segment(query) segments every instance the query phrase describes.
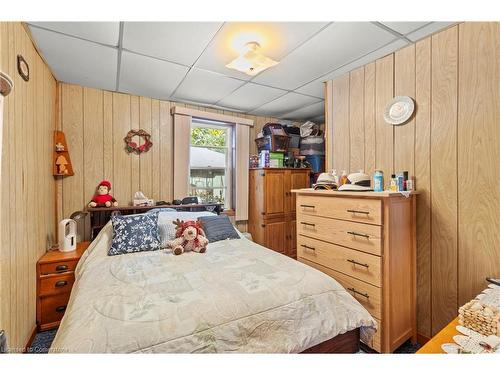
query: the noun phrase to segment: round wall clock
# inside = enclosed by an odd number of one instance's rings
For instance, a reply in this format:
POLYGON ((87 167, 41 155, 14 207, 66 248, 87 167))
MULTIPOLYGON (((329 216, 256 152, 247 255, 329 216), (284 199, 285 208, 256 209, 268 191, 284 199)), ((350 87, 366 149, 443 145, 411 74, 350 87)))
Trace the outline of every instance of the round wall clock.
POLYGON ((414 102, 412 98, 407 96, 397 96, 390 101, 386 108, 384 112, 384 118, 386 122, 392 125, 401 125, 408 121, 412 115, 414 111, 414 102))
POLYGON ((18 72, 23 79, 23 80, 28 81, 29 81, 29 68, 28 64, 25 60, 22 55, 17 55, 17 66, 18 72))

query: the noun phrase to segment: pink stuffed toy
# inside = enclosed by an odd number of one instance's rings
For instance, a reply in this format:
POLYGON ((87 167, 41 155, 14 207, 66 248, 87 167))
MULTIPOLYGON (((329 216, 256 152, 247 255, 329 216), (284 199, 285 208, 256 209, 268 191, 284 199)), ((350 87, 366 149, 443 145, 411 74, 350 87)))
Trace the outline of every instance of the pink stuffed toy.
POLYGON ((203 253, 206 251, 206 247, 209 242, 207 239, 199 221, 189 221, 185 222, 178 219, 173 222, 176 226, 176 238, 168 243, 168 248, 171 248, 175 255, 179 255, 187 251, 194 251, 199 253, 203 253))

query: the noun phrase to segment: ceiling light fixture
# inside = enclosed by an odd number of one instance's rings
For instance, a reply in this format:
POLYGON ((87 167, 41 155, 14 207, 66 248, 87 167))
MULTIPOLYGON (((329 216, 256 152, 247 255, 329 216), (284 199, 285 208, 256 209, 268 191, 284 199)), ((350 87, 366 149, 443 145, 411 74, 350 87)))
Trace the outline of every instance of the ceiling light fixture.
POLYGON ((245 44, 245 46, 240 55, 235 59, 225 66, 228 68, 233 69, 244 73, 251 76, 254 76, 263 71, 269 68, 278 64, 278 62, 271 59, 263 55, 260 51, 260 44, 256 42, 252 41, 245 44))

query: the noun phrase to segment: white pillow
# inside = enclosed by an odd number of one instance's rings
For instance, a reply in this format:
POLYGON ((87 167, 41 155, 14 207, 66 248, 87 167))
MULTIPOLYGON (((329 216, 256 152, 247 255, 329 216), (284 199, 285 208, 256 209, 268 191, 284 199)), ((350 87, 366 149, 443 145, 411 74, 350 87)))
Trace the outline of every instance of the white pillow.
POLYGON ((179 219, 184 221, 193 220, 197 220, 198 217, 216 215, 214 212, 208 211, 187 212, 187 211, 176 212, 170 211, 163 211, 159 213, 158 220, 158 230, 160 238, 161 248, 166 248, 169 241, 175 239, 176 227, 173 223, 174 220, 179 219))

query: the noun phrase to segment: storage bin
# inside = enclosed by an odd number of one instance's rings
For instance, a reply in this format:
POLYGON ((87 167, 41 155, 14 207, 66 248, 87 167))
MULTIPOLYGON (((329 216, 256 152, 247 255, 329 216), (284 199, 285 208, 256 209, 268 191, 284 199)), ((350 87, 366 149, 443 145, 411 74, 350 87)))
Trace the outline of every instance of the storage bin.
POLYGON ((300 145, 301 155, 324 155, 325 151, 325 141, 323 136, 309 136, 301 139, 300 145))
POLYGON ((256 145, 259 153, 264 150, 273 151, 273 152, 280 151, 286 151, 288 147, 289 141, 289 137, 286 135, 283 136, 279 135, 267 135, 260 138, 255 139, 256 145))
POLYGON ((306 161, 310 164, 312 172, 315 173, 319 173, 324 172, 325 161, 325 157, 322 155, 306 155, 306 161))

